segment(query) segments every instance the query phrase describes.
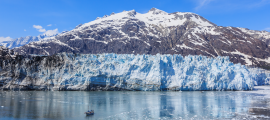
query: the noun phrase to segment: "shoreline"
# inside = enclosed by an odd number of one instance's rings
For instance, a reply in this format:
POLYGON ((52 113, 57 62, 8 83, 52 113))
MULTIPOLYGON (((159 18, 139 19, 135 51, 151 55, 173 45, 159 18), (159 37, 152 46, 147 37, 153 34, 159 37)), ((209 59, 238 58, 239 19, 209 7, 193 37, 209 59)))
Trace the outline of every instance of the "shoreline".
POLYGON ((241 91, 244 92, 253 93, 258 94, 265 95, 263 96, 270 99, 270 85, 264 85, 262 86, 254 86, 254 89, 248 92, 249 91, 241 91), (264 92, 267 91, 269 92, 264 92))
POLYGON ((188 89, 182 90, 174 88, 158 89, 130 89, 122 88, 107 86, 100 86, 92 87, 86 86, 75 88, 67 88, 63 86, 59 87, 55 87, 47 89, 49 88, 46 87, 36 87, 32 88, 26 87, 20 88, 16 87, 12 88, 0 88, 0 91, 202 91, 200 92, 207 91, 234 91, 254 93, 261 94, 266 94, 270 99, 270 93, 268 94, 267 94, 262 91, 267 90, 269 90, 270 92, 270 85, 265 85, 261 86, 254 86, 254 89, 250 90, 215 90, 217 89, 211 90, 196 90, 188 89))

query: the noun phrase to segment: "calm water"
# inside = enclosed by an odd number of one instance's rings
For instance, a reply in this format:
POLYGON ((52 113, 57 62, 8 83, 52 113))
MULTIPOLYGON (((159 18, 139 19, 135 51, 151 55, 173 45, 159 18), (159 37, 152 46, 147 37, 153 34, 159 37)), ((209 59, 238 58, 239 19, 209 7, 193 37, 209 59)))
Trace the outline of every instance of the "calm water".
POLYGON ((122 91, 118 92, 114 91, 97 91, 93 92, 75 91, 58 91, 54 92, 46 91, 0 91, 0 119, 52 119, 56 120, 65 119, 82 119, 80 120, 89 119, 157 119, 228 119, 237 118, 235 119, 256 118, 253 115, 261 113, 251 113, 254 107, 258 108, 267 106, 269 103, 262 100, 264 99, 261 95, 242 92, 223 91, 211 91, 201 92, 197 91, 183 92, 133 92, 122 91), (84 112, 88 110, 88 106, 95 111, 95 114, 91 116, 85 116, 84 112))

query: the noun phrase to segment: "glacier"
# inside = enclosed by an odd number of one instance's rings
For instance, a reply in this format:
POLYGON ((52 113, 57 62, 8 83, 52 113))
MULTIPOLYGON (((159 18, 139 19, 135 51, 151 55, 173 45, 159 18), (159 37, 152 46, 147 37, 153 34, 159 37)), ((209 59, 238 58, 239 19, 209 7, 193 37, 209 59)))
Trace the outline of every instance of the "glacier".
POLYGON ((254 85, 257 86, 270 85, 270 71, 264 69, 258 68, 249 68, 249 70, 251 74, 252 78, 254 81, 254 85))
POLYGON ((3 65, 0 69, 1 72, 0 83, 2 83, 2 89, 6 89, 10 90, 14 89, 53 90, 129 90, 148 91, 171 90, 182 91, 205 90, 253 90, 255 84, 260 78, 255 76, 258 75, 250 72, 249 68, 243 65, 230 62, 229 57, 218 57, 214 58, 203 56, 191 56, 191 55, 184 57, 180 55, 162 55, 158 54, 154 55, 114 54, 82 54, 61 53, 50 56, 37 56, 33 58, 25 58, 16 63, 11 61, 10 64, 3 65))

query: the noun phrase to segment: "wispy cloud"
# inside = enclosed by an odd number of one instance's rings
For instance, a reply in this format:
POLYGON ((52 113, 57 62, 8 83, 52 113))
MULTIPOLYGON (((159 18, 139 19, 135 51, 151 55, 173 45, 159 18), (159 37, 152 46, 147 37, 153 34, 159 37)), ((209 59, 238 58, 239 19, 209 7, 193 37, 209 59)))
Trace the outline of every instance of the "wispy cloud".
POLYGON ((50 25, 46 25, 48 26, 52 26, 52 24, 48 24, 50 25))
POLYGON ((27 31, 25 28, 24 31, 27 31))
POLYGON ((197 5, 194 9, 196 11, 200 10, 204 8, 207 8, 212 10, 221 11, 227 11, 243 9, 252 9, 262 7, 270 4, 270 0, 248 0, 244 1, 226 0, 194 0, 197 5))
POLYGON ((198 10, 209 4, 211 2, 215 0, 197 0, 198 4, 198 6, 194 8, 196 9, 194 10, 198 10))
MULTIPOLYGON (((59 33, 59 32, 57 28, 53 30, 47 30, 46 32, 46 28, 45 30, 42 26, 38 25, 33 25, 33 28, 37 29, 38 31, 44 33, 42 34, 50 35, 54 35, 58 33, 59 33)), ((50 25, 51 25, 51 24, 50 23, 50 25)), ((48 26, 48 25, 47 24, 47 26, 48 26)))
POLYGON ((270 0, 260 0, 262 1, 257 0, 260 1, 253 4, 250 4, 248 7, 250 8, 259 7, 269 4, 270 4, 270 0))
POLYGON ((34 28, 38 29, 42 29, 43 27, 39 25, 33 25, 34 28))
POLYGON ((46 32, 46 31, 45 28, 44 30, 42 26, 38 25, 33 25, 34 29, 35 28, 40 32, 46 32))
POLYGON ((12 38, 10 37, 0 37, 0 43, 10 41, 12 41, 12 38))
POLYGON ((57 28, 53 30, 47 30, 47 31, 42 34, 44 34, 49 36, 54 35, 59 33, 58 29, 57 28))
POLYGON ((270 27, 266 28, 264 30, 270 31, 270 27))

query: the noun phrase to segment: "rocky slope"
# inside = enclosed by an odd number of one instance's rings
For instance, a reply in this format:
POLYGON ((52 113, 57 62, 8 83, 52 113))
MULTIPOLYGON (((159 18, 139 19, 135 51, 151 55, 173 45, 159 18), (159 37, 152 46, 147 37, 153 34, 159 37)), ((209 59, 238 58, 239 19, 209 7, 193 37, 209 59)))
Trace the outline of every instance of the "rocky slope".
POLYGON ((231 61, 235 63, 240 63, 244 65, 256 66, 268 69, 270 68, 269 39, 269 32, 254 31, 242 28, 218 26, 202 17, 196 14, 181 12, 169 13, 153 8, 148 13, 142 14, 138 13, 134 10, 130 11, 125 11, 116 14, 112 13, 112 14, 78 26, 73 30, 60 34, 50 41, 34 42, 19 48, 13 49, 20 54, 33 54, 50 55, 63 52, 74 53, 88 53, 95 54, 106 53, 129 54, 180 54, 184 56, 189 55, 202 55, 211 57, 224 56, 229 56, 231 61))
POLYGON ((255 38, 263 41, 266 42, 267 45, 270 45, 270 32, 264 31, 250 30, 246 28, 237 28, 239 29, 243 32, 255 38))
POLYGON ((19 54, 17 53, 12 50, 10 50, 10 49, 3 46, 0 46, 0 57, 2 61, 3 59, 3 61, 0 62, 3 62, 5 60, 8 60, 13 59, 19 54))

